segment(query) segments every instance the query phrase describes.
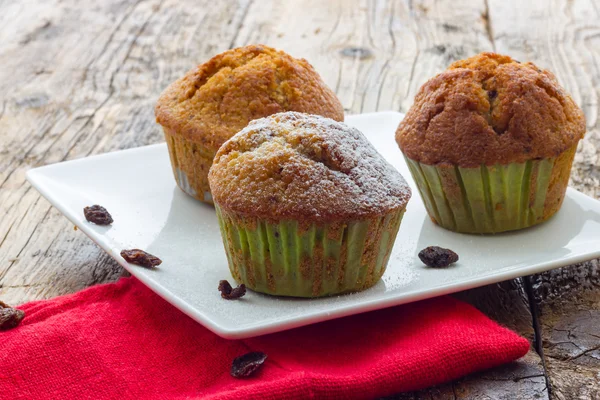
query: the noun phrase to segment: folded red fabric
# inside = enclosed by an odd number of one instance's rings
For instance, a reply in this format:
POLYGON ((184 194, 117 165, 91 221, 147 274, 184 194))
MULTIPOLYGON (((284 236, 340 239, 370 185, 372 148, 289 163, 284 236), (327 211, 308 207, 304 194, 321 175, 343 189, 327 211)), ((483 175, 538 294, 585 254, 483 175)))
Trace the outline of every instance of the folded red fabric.
POLYGON ((220 338, 170 305, 134 278, 123 278, 117 283, 96 286, 78 293, 49 300, 29 303, 19 307, 27 313, 20 327, 0 333, 0 399, 246 399, 371 398, 418 389, 452 380, 475 371, 499 365, 523 356, 529 349, 528 341, 490 320, 473 307, 450 297, 442 297, 331 321, 288 331, 245 340, 228 340, 220 338), (249 351, 262 351, 268 354, 267 362, 255 376, 244 379, 230 377, 232 359, 249 351))

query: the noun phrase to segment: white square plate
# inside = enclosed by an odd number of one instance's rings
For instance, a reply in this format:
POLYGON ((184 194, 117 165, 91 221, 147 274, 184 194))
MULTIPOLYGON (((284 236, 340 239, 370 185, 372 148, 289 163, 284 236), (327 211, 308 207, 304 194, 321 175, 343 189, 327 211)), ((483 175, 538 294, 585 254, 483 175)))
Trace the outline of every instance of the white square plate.
POLYGON ((121 151, 30 170, 27 176, 32 185, 69 219, 136 277, 161 296, 188 315, 224 338, 245 338, 423 299, 539 272, 590 259, 600 257, 600 202, 569 188, 562 209, 550 221, 526 230, 488 236, 459 234, 444 230, 430 221, 402 156, 394 140, 394 132, 403 115, 393 111, 362 115, 348 116, 346 122, 362 131, 385 158, 401 172, 413 189, 413 196, 408 205, 386 272, 380 282, 364 292, 320 299, 277 298, 250 292, 240 301, 221 300, 217 287, 220 279, 233 280, 229 272, 214 209, 187 196, 177 188, 173 178, 166 145, 161 144, 121 151), (431 244, 451 248, 459 254, 460 262, 446 269, 431 269, 424 266, 417 257, 418 251, 431 244), (126 263, 118 254, 125 248, 141 248, 161 258, 164 262, 157 270, 150 270, 126 263), (93 203, 107 207, 115 220, 111 227, 96 226, 85 221, 82 208, 93 203))

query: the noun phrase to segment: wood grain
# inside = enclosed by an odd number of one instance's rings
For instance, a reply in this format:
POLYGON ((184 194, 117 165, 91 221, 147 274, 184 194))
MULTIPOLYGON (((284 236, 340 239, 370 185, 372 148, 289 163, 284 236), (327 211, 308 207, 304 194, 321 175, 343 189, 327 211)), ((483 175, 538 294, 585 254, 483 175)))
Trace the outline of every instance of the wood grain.
MULTIPOLYGON (((511 0, 404 1, 384 0, 323 1, 313 0, 287 2, 239 0, 181 2, 174 0, 104 1, 83 6, 74 0, 19 2, 0 1, 0 202, 0 298, 12 304, 73 292, 96 283, 115 281, 123 271, 25 182, 25 171, 35 166, 163 141, 162 134, 154 122, 153 105, 162 89, 193 66, 226 49, 250 43, 265 43, 309 60, 339 96, 348 114, 392 109, 406 112, 420 84, 455 60, 493 49, 551 68, 585 110, 590 131, 578 152, 571 184, 593 196, 600 196, 598 153, 599 32, 597 4, 592 1, 551 0, 552 4, 511 0)), ((594 332, 584 315, 598 310, 598 263, 594 262, 535 277, 534 284, 541 308, 541 323, 548 375, 556 398, 569 398, 570 392, 591 396, 598 392, 594 332), (572 332, 568 338, 579 350, 566 345, 562 331, 572 332), (575 380, 568 379, 563 371, 574 374, 575 380), (577 339, 578 332, 584 332, 585 341, 577 339)), ((522 361, 434 389, 405 395, 401 398, 549 398, 541 359, 534 350, 522 361)), ((459 295, 498 321, 533 340, 530 307, 519 280, 466 292, 459 295)))
POLYGON ((2 112, 0 120, 0 216, 0 270, 1 296, 14 303, 73 292, 95 283, 116 280, 122 269, 80 232, 76 232, 67 220, 25 182, 25 171, 29 168, 70 159, 163 141, 162 135, 154 122, 153 105, 162 89, 196 63, 226 49, 237 34, 247 5, 247 1, 198 2, 183 7, 176 1, 102 2, 92 7, 81 8, 76 2, 34 3, 25 8, 16 3, 4 4, 0 34, 0 81, 2 112))

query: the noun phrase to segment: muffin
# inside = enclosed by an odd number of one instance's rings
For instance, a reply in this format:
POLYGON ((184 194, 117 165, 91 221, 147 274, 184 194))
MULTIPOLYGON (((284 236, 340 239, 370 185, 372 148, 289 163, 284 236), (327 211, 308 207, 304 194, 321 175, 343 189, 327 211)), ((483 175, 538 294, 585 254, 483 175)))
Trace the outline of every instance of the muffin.
POLYGON ((315 297, 362 290, 375 284, 384 273, 411 191, 400 174, 378 154, 376 150, 358 130, 327 118, 293 112, 285 112, 254 121, 224 144, 217 153, 209 174, 209 180, 231 272, 235 279, 256 291, 274 295, 305 297, 315 297))
POLYGON ((207 202, 212 202, 207 176, 215 154, 223 143, 254 119, 285 111, 296 111, 321 115, 340 121, 344 118, 343 107, 333 92, 327 87, 313 67, 305 59, 296 59, 281 51, 263 45, 252 45, 227 51, 214 57, 207 62, 191 70, 184 76, 169 86, 161 95, 155 109, 156 120, 163 128, 176 181, 181 190, 197 199, 207 202))
POLYGON ((484 53, 453 63, 447 70, 431 79, 420 88, 414 103, 397 129, 396 140, 405 157, 430 217, 436 224, 453 231, 468 233, 492 233, 522 229, 545 221, 558 211, 563 201, 578 141, 583 138, 586 128, 583 112, 559 84, 553 74, 530 63, 521 63, 506 56, 493 53, 484 53))

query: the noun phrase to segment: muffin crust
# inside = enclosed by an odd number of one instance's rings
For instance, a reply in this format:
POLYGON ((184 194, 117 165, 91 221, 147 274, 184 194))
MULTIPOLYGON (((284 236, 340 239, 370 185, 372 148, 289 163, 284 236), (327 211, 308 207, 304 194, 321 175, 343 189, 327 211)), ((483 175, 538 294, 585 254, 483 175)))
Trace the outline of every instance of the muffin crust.
POLYGON ((356 129, 327 118, 293 112, 285 112, 254 121, 224 144, 217 153, 209 174, 209 181, 214 201, 226 212, 278 221, 289 219, 307 222, 322 222, 349 221, 382 216, 392 211, 404 209, 411 195, 410 189, 400 174, 380 156, 363 135, 356 129))
POLYGON ((493 53, 484 53, 451 64, 448 69, 428 81, 420 88, 414 103, 397 129, 396 140, 404 154, 409 158, 429 165, 448 164, 464 167, 474 167, 485 165, 520 163, 533 159, 556 157, 572 147, 584 136, 586 128, 583 112, 559 84, 553 74, 537 67, 532 63, 521 63, 508 57, 493 53))
POLYGON ((343 107, 335 95, 324 83, 318 74, 306 60, 294 58, 285 53, 263 45, 251 45, 221 53, 205 63, 189 71, 186 75, 169 86, 160 97, 155 109, 156 120, 159 124, 183 138, 202 145, 215 152, 228 139, 247 125, 249 121, 279 112, 290 110, 323 115, 343 122, 343 107))

